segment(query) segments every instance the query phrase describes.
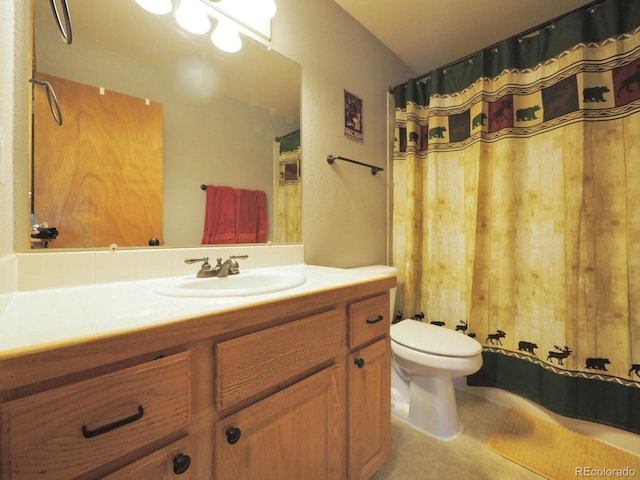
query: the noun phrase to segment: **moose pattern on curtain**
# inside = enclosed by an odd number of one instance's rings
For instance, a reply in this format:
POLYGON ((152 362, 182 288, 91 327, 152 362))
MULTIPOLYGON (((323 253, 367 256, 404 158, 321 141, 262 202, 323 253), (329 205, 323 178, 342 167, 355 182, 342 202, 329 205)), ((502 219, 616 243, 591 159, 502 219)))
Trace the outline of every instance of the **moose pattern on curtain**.
POLYGON ((393 263, 399 268, 398 306, 405 318, 417 316, 473 336, 484 346, 482 370, 468 379, 469 384, 501 387, 523 395, 561 414, 604 423, 640 433, 640 29, 640 9, 630 1, 608 0, 590 9, 575 12, 532 35, 509 39, 447 69, 432 72, 429 78, 396 88, 396 121, 394 163, 393 263), (576 31, 584 37, 566 46, 576 31), (574 33, 557 40, 568 28, 574 33))

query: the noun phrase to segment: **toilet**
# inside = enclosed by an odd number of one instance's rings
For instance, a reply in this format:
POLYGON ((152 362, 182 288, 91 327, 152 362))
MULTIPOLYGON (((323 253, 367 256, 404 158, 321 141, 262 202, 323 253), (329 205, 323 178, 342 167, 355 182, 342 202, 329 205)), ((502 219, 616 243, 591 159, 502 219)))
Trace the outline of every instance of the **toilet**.
MULTIPOLYGON (((390 331, 392 356, 392 376, 391 380, 392 414, 396 417, 423 432, 441 440, 450 440, 456 438, 462 431, 462 426, 459 421, 453 379, 477 372, 482 366, 482 347, 480 343, 464 334, 447 328, 411 319, 407 319, 391 325, 390 331)), ((397 274, 397 269, 389 266, 377 265, 357 268, 371 273, 388 274, 397 274)), ((391 289, 391 309, 392 319, 395 303, 395 289, 391 289)))

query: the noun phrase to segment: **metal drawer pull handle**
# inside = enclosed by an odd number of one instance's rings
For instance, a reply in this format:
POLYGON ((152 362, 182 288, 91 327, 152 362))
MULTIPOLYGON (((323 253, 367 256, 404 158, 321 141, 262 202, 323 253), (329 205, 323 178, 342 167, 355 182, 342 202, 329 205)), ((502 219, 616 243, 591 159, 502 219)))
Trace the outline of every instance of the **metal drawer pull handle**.
POLYGON ((356 358, 355 360, 354 358, 354 364, 359 368, 363 368, 365 364, 365 363, 364 359, 360 358, 356 358))
POLYGON ((375 319, 371 320, 372 319, 367 319, 366 322, 368 324, 374 324, 384 320, 384 317, 381 315, 377 315, 379 316, 375 319))
POLYGON ((126 425, 134 422, 142 418, 144 414, 144 410, 142 405, 138 405, 138 412, 135 414, 117 421, 97 428, 93 430, 89 430, 86 425, 82 425, 82 433, 84 438, 92 438, 126 425))

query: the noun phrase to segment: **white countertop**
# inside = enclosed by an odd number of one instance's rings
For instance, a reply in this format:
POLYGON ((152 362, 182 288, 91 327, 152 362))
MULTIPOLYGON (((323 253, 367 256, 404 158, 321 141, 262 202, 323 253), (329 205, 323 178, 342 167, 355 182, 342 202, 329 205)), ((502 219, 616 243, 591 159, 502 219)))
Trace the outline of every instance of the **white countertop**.
POLYGON ((269 294, 222 298, 187 298, 163 296, 153 292, 154 287, 167 282, 167 278, 20 292, 7 294, 0 312, 0 355, 9 354, 13 351, 46 346, 54 347, 63 343, 123 332, 229 310, 237 307, 254 305, 277 299, 283 299, 364 282, 375 278, 387 276, 360 270, 344 269, 306 265, 291 265, 272 268, 303 273, 307 280, 304 284, 288 290, 269 294))

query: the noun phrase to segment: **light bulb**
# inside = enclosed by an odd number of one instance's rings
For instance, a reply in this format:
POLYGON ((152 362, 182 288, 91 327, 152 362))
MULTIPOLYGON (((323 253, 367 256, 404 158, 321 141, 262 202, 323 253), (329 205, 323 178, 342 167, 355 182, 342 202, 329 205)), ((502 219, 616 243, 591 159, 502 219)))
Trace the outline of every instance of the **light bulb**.
POLYGON ((136 0, 136 3, 141 7, 151 13, 158 15, 163 15, 169 13, 172 9, 172 5, 171 0, 136 0))
POLYGON ((234 23, 227 19, 221 18, 218 23, 211 36, 211 40, 216 47, 223 51, 230 53, 238 52, 242 47, 242 42, 238 31, 234 23))
POLYGON ((176 19, 183 28, 194 34, 202 34, 206 33, 210 30, 211 26, 210 20, 204 7, 199 0, 182 0, 180 6, 176 12, 176 19))
POLYGON ((277 9, 276 5, 275 0, 253 0, 253 8, 255 16, 261 19, 266 20, 270 19, 274 17, 277 9))

